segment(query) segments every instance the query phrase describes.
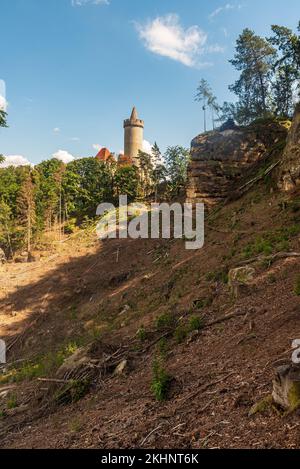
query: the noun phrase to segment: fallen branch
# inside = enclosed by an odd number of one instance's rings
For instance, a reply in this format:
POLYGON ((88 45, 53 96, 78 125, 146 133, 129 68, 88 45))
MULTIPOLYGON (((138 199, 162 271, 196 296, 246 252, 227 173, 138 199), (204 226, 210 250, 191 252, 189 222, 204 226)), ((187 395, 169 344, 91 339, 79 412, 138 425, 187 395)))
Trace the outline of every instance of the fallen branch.
POLYGON ((200 387, 200 388, 195 391, 191 393, 183 399, 179 400, 180 403, 183 404, 187 401, 194 398, 195 397, 202 392, 203 393, 208 389, 211 387, 216 385, 227 380, 228 378, 234 374, 236 373, 234 372, 230 372, 230 373, 220 379, 217 380, 209 383, 200 387))
POLYGON ((212 326, 226 321, 236 317, 245 316, 247 313, 244 311, 240 313, 234 312, 230 314, 228 314, 220 318, 209 322, 203 325, 202 329, 204 329, 212 326))
POLYGON ((56 383, 63 384, 68 384, 73 382, 73 380, 56 379, 52 378, 37 378, 37 381, 44 382, 56 383))
POLYGON ((151 435, 161 428, 162 424, 161 422, 157 427, 150 432, 143 440, 141 443, 141 446, 143 446, 143 445, 151 435))
POLYGON ((266 169, 262 174, 249 181, 238 189, 237 191, 240 192, 245 190, 243 189, 249 190, 255 183, 260 181, 261 180, 269 174, 280 164, 281 160, 279 160, 266 169))
POLYGON ((300 253, 294 252, 289 252, 291 253, 285 252, 280 252, 282 253, 277 253, 273 255, 267 256, 257 256, 244 261, 239 262, 241 263, 236 264, 237 267, 246 265, 261 261, 274 261, 279 259, 290 258, 296 258, 300 257, 300 253))

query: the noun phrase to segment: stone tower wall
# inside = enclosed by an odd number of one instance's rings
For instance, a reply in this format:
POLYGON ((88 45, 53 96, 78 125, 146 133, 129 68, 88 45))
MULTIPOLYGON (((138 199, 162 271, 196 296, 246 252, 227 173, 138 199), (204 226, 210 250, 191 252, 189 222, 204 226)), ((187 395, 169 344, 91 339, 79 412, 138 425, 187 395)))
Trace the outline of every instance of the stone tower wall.
POLYGON ((138 118, 134 121, 129 119, 124 121, 124 152, 126 156, 130 157, 133 161, 135 165, 139 166, 138 156, 138 152, 143 149, 144 122, 138 118))

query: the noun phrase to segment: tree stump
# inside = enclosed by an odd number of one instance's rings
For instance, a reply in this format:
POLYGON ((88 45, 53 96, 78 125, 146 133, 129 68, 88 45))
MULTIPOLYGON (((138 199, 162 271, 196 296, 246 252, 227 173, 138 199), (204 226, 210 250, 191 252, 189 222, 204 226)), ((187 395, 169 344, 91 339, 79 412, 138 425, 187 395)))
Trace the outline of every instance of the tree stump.
POLYGON ((251 282, 253 281, 255 273, 255 269, 249 266, 234 268, 229 271, 228 279, 228 283, 234 298, 238 298, 249 293, 250 289, 251 282))
POLYGON ((287 411, 292 412, 300 407, 300 367, 293 365, 285 365, 280 367, 276 371, 276 375, 273 381, 273 391, 272 396, 275 403, 279 405, 287 411))

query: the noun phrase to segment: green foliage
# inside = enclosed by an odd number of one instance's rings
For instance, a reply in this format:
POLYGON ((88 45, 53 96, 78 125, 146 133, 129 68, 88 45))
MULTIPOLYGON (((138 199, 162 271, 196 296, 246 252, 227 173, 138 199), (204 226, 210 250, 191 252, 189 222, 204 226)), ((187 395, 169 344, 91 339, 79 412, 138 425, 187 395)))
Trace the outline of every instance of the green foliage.
POLYGON ((172 196, 177 196, 180 192, 185 186, 187 179, 187 170, 190 159, 190 151, 180 146, 175 146, 173 147, 168 147, 166 152, 164 156, 165 161, 167 170, 167 174, 169 178, 169 185, 170 191, 172 196))
POLYGON ((243 251, 243 257, 247 259, 255 256, 261 254, 268 256, 275 252, 288 251, 290 246, 290 240, 292 239, 300 233, 300 224, 295 224, 286 227, 282 229, 271 232, 266 233, 262 236, 258 236, 254 241, 246 245, 243 251))
POLYGON ((55 393, 54 398, 57 403, 61 405, 65 405, 71 403, 76 403, 85 396, 90 388, 91 383, 89 379, 84 379, 82 380, 73 380, 69 383, 64 386, 55 393))
POLYGON ((0 127, 7 127, 7 113, 3 110, 0 109, 0 127))
POLYGON ((188 333, 188 331, 185 325, 183 324, 181 324, 176 327, 176 328, 173 335, 175 340, 178 344, 182 343, 186 338, 188 333))
POLYGON ((153 365, 153 376, 151 385, 151 389, 157 401, 162 401, 166 400, 172 379, 168 373, 165 370, 160 359, 155 358, 153 365))
POLYGON ((239 99, 237 110, 238 121, 245 123, 251 122, 254 118, 265 116, 270 110, 268 104, 268 97, 270 89, 270 81, 274 62, 276 54, 275 48, 265 39, 258 36, 251 30, 245 29, 239 37, 237 41, 235 58, 229 61, 241 73, 239 78, 234 85, 230 86, 230 90, 234 92, 239 99))
POLYGON ((202 318, 198 316, 191 316, 189 320, 189 331, 193 331, 202 329, 204 324, 202 318))
POLYGON ((17 382, 30 381, 37 378, 44 377, 48 376, 60 367, 63 363, 66 358, 70 356, 76 351, 78 347, 76 343, 70 342, 65 346, 61 349, 56 352, 51 352, 39 358, 34 362, 28 362, 24 363, 21 367, 13 369, 0 377, 0 384, 3 384, 13 382, 17 382))
POLYGON ((71 218, 65 223, 64 230, 65 234, 73 234, 76 230, 77 225, 76 227, 77 222, 76 218, 71 218))
POLYGON ((122 195, 127 195, 129 204, 130 203, 139 197, 140 185, 140 181, 138 171, 136 167, 132 166, 120 166, 117 170, 114 176, 114 181, 116 193, 117 196, 122 195))
POLYGON ((164 330, 172 328, 176 323, 176 318, 170 313, 164 313, 156 318, 155 323, 157 330, 164 330))
POLYGON ((7 402, 7 408, 10 409, 15 409, 17 406, 17 399, 15 395, 14 394, 10 394, 7 402))
POLYGON ((165 358, 169 348, 168 342, 166 338, 164 337, 160 339, 157 345, 157 347, 159 354, 162 359, 165 358))
POLYGON ((207 107, 210 111, 212 120, 212 126, 214 130, 216 119, 216 114, 218 115, 220 108, 217 103, 217 99, 214 95, 210 86, 206 80, 202 79, 199 84, 195 98, 195 102, 196 100, 202 104, 202 109, 204 113, 204 133, 207 129, 206 115, 207 107))
POLYGON ((206 280, 210 282, 210 281, 217 282, 221 282, 225 284, 229 283, 228 282, 228 274, 227 270, 215 270, 217 271, 208 272, 206 275, 206 280))
MULTIPOLYGON (((249 29, 245 29, 237 40, 235 57, 230 62, 240 74, 238 80, 228 88, 239 98, 236 103, 226 102, 221 106, 216 105, 219 122, 236 122, 241 125, 247 125, 259 117, 276 116, 284 119, 289 118, 294 114, 295 98, 299 98, 300 62, 300 23, 299 23, 298 34, 285 27, 276 25, 272 26, 272 36, 268 38, 262 38, 249 29)), ((204 80, 201 84, 199 97, 206 98, 211 90, 204 80)))
POLYGON ((147 338, 147 333, 144 327, 145 326, 142 326, 138 329, 137 334, 137 338, 142 342, 144 342, 147 338))

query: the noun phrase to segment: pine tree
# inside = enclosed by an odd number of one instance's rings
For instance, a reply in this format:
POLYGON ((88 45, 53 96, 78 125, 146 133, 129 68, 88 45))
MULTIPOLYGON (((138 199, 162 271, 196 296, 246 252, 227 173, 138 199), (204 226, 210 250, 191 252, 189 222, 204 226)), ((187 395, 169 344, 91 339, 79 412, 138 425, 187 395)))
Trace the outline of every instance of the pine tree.
POLYGON ((0 109, 0 127, 7 127, 7 114, 4 110, 0 109))
POLYGON ((27 252, 30 253, 31 251, 34 226, 36 221, 35 202, 35 196, 34 175, 33 171, 29 168, 25 168, 26 173, 21 188, 19 192, 17 203, 18 207, 18 221, 21 228, 24 233, 24 239, 26 243, 27 247, 27 252))
MULTIPOLYGON (((274 25, 272 27, 273 36, 268 39, 269 43, 278 48, 278 53, 276 62, 274 65, 274 69, 275 77, 273 87, 273 100, 276 114, 279 115, 289 117, 293 114, 294 108, 294 101, 295 93, 296 91, 299 99, 300 83, 300 36, 292 32, 292 30, 282 26, 274 25)), ((300 22, 299 24, 299 32, 300 30, 300 22)))
POLYGON ((0 244, 6 248, 9 253, 10 257, 13 257, 12 236, 13 232, 13 226, 12 213, 10 208, 8 204, 1 200, 0 203, 0 244))
POLYGON ((239 99, 238 114, 239 121, 246 124, 259 117, 265 117, 271 111, 269 99, 272 70, 276 54, 276 50, 267 40, 256 35, 250 29, 245 29, 239 37, 237 41, 235 58, 229 62, 241 73, 240 77, 235 84, 228 88, 235 93, 239 99))
POLYGON ((207 109, 210 109, 211 113, 212 123, 213 130, 215 127, 215 121, 216 121, 215 117, 219 110, 219 106, 218 106, 216 97, 215 97, 209 84, 205 79, 201 79, 198 87, 196 92, 195 101, 202 103, 202 107, 204 114, 204 132, 208 131, 207 130, 207 109))
POLYGON ((152 148, 153 170, 153 180, 155 192, 155 202, 157 202, 158 196, 158 190, 159 186, 162 182, 166 180, 166 169, 162 161, 162 155, 160 150, 156 142, 155 142, 152 148))

